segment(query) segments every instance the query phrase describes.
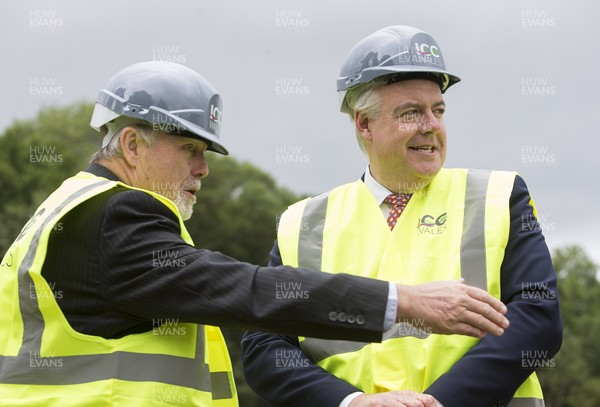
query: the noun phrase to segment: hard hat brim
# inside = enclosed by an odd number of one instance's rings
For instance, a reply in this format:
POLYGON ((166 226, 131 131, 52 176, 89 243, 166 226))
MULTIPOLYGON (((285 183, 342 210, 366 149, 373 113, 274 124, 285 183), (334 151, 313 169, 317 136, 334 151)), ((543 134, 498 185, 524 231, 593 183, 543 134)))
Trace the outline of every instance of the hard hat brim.
POLYGON ((425 67, 417 65, 410 66, 390 66, 366 68, 360 73, 352 77, 342 77, 337 80, 337 91, 344 91, 363 83, 367 83, 377 78, 387 75, 397 73, 406 73, 408 77, 412 73, 431 73, 448 75, 450 82, 446 88, 462 80, 457 76, 450 73, 450 72, 432 67, 425 67))
POLYGON ((431 74, 443 76, 448 79, 441 79, 438 81, 443 94, 451 86, 461 81, 461 78, 444 70, 431 67, 424 68, 423 66, 391 66, 387 67, 379 67, 365 68, 362 72, 351 79, 344 77, 338 79, 337 86, 341 113, 351 113, 346 101, 346 97, 347 91, 361 84, 370 82, 375 79, 382 78, 396 74, 403 74, 405 80, 417 78, 416 74, 431 74), (349 80, 352 82, 350 86, 348 84, 349 80))
POLYGON ((90 126, 99 131, 101 127, 121 116, 129 117, 147 122, 157 129, 165 133, 183 136, 198 139, 206 143, 209 151, 213 151, 223 155, 229 155, 228 150, 220 143, 219 138, 204 129, 198 125, 180 117, 173 113, 160 107, 152 106, 134 109, 127 105, 124 99, 113 93, 105 90, 101 91, 92 116, 90 126), (111 108, 107 107, 105 103, 111 105, 111 108))

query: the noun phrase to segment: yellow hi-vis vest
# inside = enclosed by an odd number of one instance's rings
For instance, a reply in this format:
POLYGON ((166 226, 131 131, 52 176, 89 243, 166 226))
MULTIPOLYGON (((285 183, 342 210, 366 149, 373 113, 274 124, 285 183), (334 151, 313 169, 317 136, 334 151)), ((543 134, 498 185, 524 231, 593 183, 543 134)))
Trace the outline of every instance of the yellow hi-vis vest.
MULTIPOLYGON (((216 327, 170 321, 150 332, 129 335, 119 339, 109 339, 77 332, 69 325, 48 282, 40 274, 47 250, 49 235, 62 217, 79 204, 116 186, 132 188, 122 183, 108 180, 85 172, 81 172, 67 180, 40 206, 5 255, 0 266, 0 379, 0 405, 5 406, 116 407, 181 406, 238 406, 237 396, 227 349, 220 330, 216 327)), ((182 238, 189 244, 193 243, 173 202, 149 191, 145 191, 172 210, 179 218, 182 238)))
MULTIPOLYGON (((500 298, 500 270, 509 235, 510 219, 509 200, 516 174, 509 172, 455 169, 442 169, 426 189, 414 193, 394 228, 390 230, 376 200, 361 180, 348 184, 292 205, 281 217, 278 229, 278 243, 284 264, 332 273, 341 272, 410 285, 442 280, 465 278, 466 283, 485 289, 496 298, 500 298)), ((300 348, 320 366, 367 393, 374 393, 398 390, 424 391, 480 340, 466 336, 429 334, 421 321, 408 321, 397 325, 386 333, 381 344, 300 338, 300 348)), ((544 406, 540 384, 534 372, 518 389, 510 406, 544 406)), ((352 316, 338 314, 338 319, 352 316)))

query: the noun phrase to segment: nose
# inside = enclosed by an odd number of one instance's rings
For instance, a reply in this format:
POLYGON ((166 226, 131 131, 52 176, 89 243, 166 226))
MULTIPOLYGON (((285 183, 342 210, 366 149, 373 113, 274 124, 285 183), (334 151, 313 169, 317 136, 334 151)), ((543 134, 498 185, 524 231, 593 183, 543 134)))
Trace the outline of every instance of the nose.
POLYGON ((204 151, 196 153, 193 159, 192 170, 192 175, 200 178, 204 178, 208 176, 209 172, 208 164, 204 155, 204 151))
POLYGON ((420 132, 424 134, 432 132, 438 132, 441 128, 441 118, 438 118, 434 112, 430 110, 427 113, 423 114, 422 119, 420 123, 420 132))

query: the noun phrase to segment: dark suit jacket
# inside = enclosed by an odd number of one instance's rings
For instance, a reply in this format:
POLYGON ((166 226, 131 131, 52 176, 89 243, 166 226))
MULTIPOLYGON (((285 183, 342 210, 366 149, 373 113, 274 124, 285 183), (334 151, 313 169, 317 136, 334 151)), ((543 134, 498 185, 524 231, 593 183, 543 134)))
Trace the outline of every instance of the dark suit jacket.
MULTIPOLYGON (((167 318, 187 322, 333 338, 352 338, 363 341, 381 341, 389 283, 346 275, 332 275, 284 267, 261 267, 237 261, 221 253, 198 249, 185 243, 181 237, 178 219, 166 206, 144 192, 117 187, 82 203, 59 220, 61 227, 51 234, 42 274, 54 291, 60 307, 75 331, 107 338, 118 338, 130 334, 152 330, 154 320, 167 318), (361 325, 329 320, 331 311, 361 314, 365 322, 361 325), (277 291, 302 291, 302 298, 290 299, 277 291)), ((94 164, 85 171, 109 179, 118 180, 106 167, 94 164)))
MULTIPOLYGON (((533 214, 528 190, 522 178, 516 177, 510 201, 511 222, 509 239, 501 269, 501 299, 507 306, 510 326, 501 337, 487 335, 455 364, 452 369, 433 383, 425 392, 432 395, 446 407, 506 406, 522 382, 532 373, 531 369, 523 368, 522 363, 524 351, 550 358, 559 350, 562 340, 562 322, 559 309, 556 278, 547 247, 539 225, 533 214), (555 299, 535 302, 526 299, 535 297, 521 294, 531 286, 546 287, 553 294, 537 297, 555 299)), ((316 365, 300 352, 297 337, 275 335, 257 332, 248 332, 242 340, 243 366, 247 382, 257 393, 272 406, 336 407, 349 394, 360 390, 336 377, 316 365), (285 369, 272 369, 277 355, 293 355, 299 368, 285 369)), ((271 265, 282 264, 277 243, 271 253, 271 265)), ((537 366, 534 361, 530 366, 537 366)))

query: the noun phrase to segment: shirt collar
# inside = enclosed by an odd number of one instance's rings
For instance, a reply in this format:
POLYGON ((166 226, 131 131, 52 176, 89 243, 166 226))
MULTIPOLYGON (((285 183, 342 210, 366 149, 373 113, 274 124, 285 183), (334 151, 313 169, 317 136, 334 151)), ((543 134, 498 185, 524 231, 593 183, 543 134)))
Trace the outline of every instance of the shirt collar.
POLYGON ((364 176, 364 181, 365 185, 374 197, 379 205, 381 205, 387 196, 393 192, 389 190, 378 182, 378 181, 374 179, 370 172, 368 164, 364 176))
POLYGON ((114 173, 107 168, 97 163, 91 163, 84 171, 95 175, 101 177, 114 181, 121 181, 114 173))

